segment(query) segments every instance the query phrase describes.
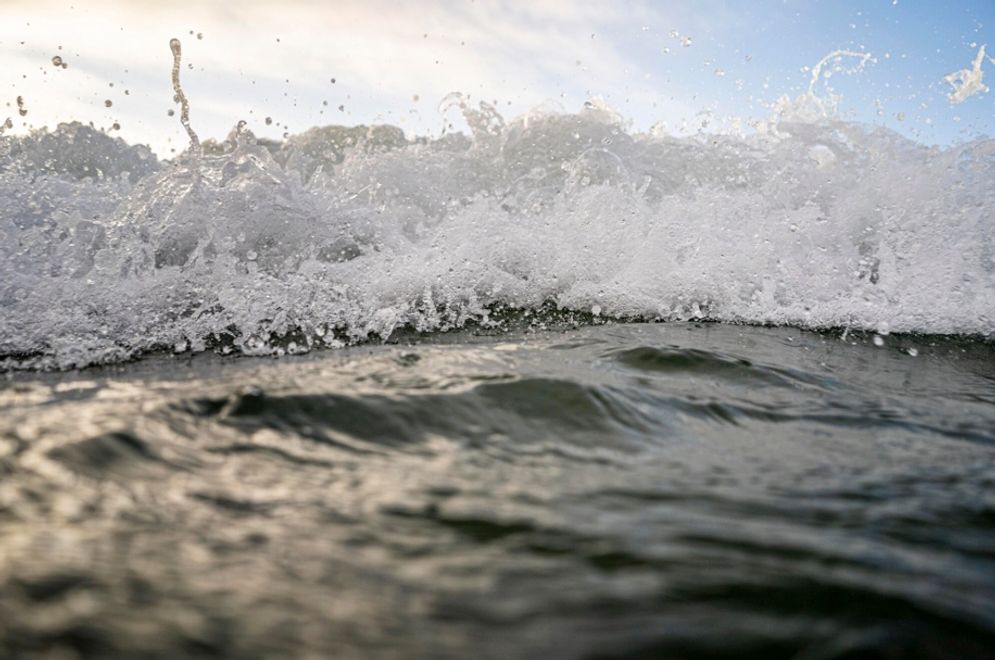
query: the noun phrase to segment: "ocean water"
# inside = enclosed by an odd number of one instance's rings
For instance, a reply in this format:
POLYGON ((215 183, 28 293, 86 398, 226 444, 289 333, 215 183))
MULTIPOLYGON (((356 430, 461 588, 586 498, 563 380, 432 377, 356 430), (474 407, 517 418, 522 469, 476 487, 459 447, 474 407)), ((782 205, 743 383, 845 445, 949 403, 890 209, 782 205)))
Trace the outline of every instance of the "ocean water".
POLYGON ((843 121, 813 90, 825 60, 813 69, 813 87, 743 134, 678 136, 639 131, 597 98, 575 113, 551 106, 508 120, 491 105, 453 93, 441 105, 461 111, 470 131, 415 139, 393 126, 320 126, 276 142, 258 139, 240 122, 224 141, 200 140, 189 120, 177 41, 172 79, 190 146, 170 161, 78 122, 0 139, 0 654, 4 657, 959 657, 991 657, 995 635, 995 139, 929 148, 883 128, 843 121))
POLYGON ((110 657, 611 657, 986 658, 995 646, 995 355, 992 344, 955 338, 894 336, 878 347, 871 336, 703 323, 608 324, 487 334, 463 332, 278 358, 160 355, 132 364, 69 372, 13 375, 0 391, 0 655, 7 657, 110 657))

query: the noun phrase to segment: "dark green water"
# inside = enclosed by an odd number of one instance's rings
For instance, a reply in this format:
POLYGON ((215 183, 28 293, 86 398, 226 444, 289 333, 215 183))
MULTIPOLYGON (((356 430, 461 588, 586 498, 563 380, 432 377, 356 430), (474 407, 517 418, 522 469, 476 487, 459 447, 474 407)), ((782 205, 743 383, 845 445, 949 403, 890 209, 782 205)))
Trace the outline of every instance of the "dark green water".
POLYGON ((884 343, 786 329, 684 324, 635 324, 493 338, 449 334, 417 345, 377 345, 275 360, 219 357, 161 358, 74 373, 10 375, 0 388, 0 657, 275 657, 554 658, 611 657, 983 658, 995 655, 995 348, 991 343, 889 336, 884 343))

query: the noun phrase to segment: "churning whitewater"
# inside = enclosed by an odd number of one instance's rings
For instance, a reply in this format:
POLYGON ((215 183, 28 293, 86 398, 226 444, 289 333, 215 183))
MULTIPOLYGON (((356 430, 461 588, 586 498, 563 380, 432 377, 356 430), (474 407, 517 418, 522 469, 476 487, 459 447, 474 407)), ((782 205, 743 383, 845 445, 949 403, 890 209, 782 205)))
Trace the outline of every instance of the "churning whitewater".
POLYGON ((192 145, 172 162, 76 122, 0 141, 0 368, 65 368, 122 360, 151 350, 198 351, 210 347, 253 354, 296 352, 389 336, 399 327, 435 332, 474 323, 493 326, 496 311, 558 308, 601 317, 656 320, 710 319, 730 322, 986 336, 995 332, 995 140, 983 139, 947 148, 921 146, 888 130, 839 120, 810 92, 743 137, 702 133, 687 138, 633 131, 622 117, 595 99, 575 113, 546 107, 506 122, 491 105, 454 94, 442 104, 459 107, 471 132, 410 139, 396 126, 318 127, 279 142, 257 140, 242 121, 223 143, 196 140, 178 81, 179 43, 175 46, 174 83, 192 145))

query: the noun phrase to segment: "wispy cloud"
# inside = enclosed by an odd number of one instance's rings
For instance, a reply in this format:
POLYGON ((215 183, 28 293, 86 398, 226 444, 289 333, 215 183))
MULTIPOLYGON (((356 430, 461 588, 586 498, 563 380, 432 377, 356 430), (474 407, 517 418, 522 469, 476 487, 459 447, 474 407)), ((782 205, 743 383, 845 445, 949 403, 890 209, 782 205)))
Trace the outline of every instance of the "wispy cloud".
MULTIPOLYGON (((902 31, 892 29, 907 12, 918 26, 929 9, 889 4, 868 9, 861 2, 832 9, 810 2, 706 0, 690 3, 631 0, 597 3, 568 0, 472 0, 453 2, 242 0, 238 2, 90 0, 0 0, 0 86, 16 131, 78 118, 106 128, 118 122, 123 138, 149 143, 162 154, 186 144, 186 137, 171 110, 169 38, 181 37, 184 50, 183 85, 192 104, 192 121, 201 137, 221 137, 240 119, 258 134, 275 137, 319 124, 389 122, 415 133, 437 132, 443 124, 436 104, 452 90, 478 99, 497 100, 501 113, 513 116, 552 99, 571 111, 598 95, 643 129, 660 120, 694 130, 696 113, 709 107, 717 117, 758 118, 780 94, 802 92, 809 79, 805 67, 838 48, 883 53, 878 67, 850 83, 843 95, 863 103, 861 119, 876 121, 875 111, 888 105, 887 117, 909 115, 909 120, 890 122, 899 131, 919 130, 945 119, 950 138, 968 124, 991 127, 991 115, 977 104, 957 104, 957 117, 938 108, 947 90, 938 89, 946 73, 961 65, 962 54, 947 46, 961 30, 959 19, 934 10, 942 35, 911 48, 902 31), (19 94, 26 99, 30 113, 22 119, 13 104, 19 94), (66 59, 69 69, 55 69, 50 60, 56 53, 66 59), (877 77, 877 88, 865 85, 869 77, 877 77)), ((952 75, 957 99, 982 90, 982 61, 952 75)), ((977 3, 978 29, 992 11, 990 3, 977 3)))
MULTIPOLYGON (((278 133, 283 127, 266 127, 262 120, 267 115, 296 131, 315 123, 393 121, 415 131, 433 131, 441 124, 434 105, 451 90, 500 101, 504 112, 516 113, 554 97, 568 108, 577 108, 590 93, 618 99, 654 96, 647 69, 607 35, 630 17, 608 3, 588 5, 560 0, 537 2, 405 3, 381 1, 359 3, 263 2, 220 3, 177 2, 168 4, 97 1, 73 8, 66 2, 43 1, 5 3, 0 10, 0 37, 5 49, 2 84, 31 100, 32 109, 24 124, 43 125, 76 118, 106 126, 117 120, 125 137, 151 142, 160 152, 185 142, 177 124, 165 115, 171 104, 168 39, 177 35, 184 41, 184 84, 193 105, 193 121, 204 135, 221 135, 239 119, 249 119, 256 131, 278 133), (48 61, 56 52, 64 56, 70 68, 57 71, 48 61), (104 95, 113 100, 111 108, 104 107, 104 95)), ((687 110, 660 93, 659 115, 687 110)))

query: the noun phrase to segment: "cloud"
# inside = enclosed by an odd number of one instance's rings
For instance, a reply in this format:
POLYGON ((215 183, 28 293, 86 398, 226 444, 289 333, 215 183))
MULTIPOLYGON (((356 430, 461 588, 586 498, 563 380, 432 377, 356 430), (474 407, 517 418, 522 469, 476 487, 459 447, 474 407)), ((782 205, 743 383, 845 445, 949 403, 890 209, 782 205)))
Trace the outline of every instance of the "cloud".
MULTIPOLYGON (((186 142, 177 121, 165 113, 171 106, 169 38, 179 36, 184 42, 183 84, 192 105, 192 121, 202 136, 222 136, 238 119, 248 119, 255 131, 274 134, 322 123, 356 123, 387 119, 417 133, 436 130, 442 122, 433 106, 451 90, 501 102, 502 112, 518 113, 551 98, 561 98, 567 108, 578 108, 588 95, 603 95, 613 104, 625 99, 660 100, 653 112, 674 123, 689 109, 666 99, 646 80, 650 71, 611 35, 632 18, 608 3, 581 4, 559 0, 536 2, 404 3, 381 0, 360 3, 262 2, 218 3, 139 3, 98 0, 75 7, 52 0, 5 3, 0 9, 0 39, 5 47, 0 85, 27 98, 34 107, 21 128, 80 118, 105 127, 118 120, 125 138, 150 143, 160 153, 186 142), (70 64, 67 70, 56 70, 49 61, 57 52, 70 64), (277 125, 267 128, 261 119, 273 115, 277 125), (114 97, 111 109, 104 106, 104 96, 114 97)), ((656 9, 642 9, 644 20, 664 21, 656 9)))

